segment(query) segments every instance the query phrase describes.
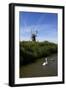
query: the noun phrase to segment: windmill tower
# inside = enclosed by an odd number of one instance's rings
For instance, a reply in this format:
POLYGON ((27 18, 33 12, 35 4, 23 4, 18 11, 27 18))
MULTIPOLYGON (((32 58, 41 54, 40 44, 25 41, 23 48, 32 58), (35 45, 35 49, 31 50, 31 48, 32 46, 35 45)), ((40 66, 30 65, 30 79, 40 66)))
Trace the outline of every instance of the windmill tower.
POLYGON ((36 41, 36 39, 38 31, 37 30, 35 31, 31 31, 31 37, 32 41, 36 41))

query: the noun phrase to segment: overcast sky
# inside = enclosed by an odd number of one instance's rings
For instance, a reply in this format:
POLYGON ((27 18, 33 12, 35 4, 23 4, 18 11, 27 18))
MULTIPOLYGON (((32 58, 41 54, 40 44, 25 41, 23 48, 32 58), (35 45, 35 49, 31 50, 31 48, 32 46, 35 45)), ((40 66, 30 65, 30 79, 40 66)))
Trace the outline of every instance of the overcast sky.
POLYGON ((44 13, 30 12, 20 12, 19 15, 19 29, 20 33, 19 31, 20 35, 20 41, 22 41, 26 40, 24 41, 31 40, 31 31, 35 32, 37 29, 38 32, 37 37, 37 41, 43 41, 47 40, 48 41, 57 43, 58 35, 58 20, 57 22, 58 18, 58 17, 56 13, 44 13))

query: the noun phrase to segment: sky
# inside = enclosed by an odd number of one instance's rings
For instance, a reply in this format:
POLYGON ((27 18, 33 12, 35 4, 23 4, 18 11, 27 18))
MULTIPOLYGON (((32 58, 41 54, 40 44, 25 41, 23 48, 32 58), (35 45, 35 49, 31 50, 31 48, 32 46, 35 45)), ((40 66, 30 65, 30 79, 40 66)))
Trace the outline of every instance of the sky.
POLYGON ((20 41, 29 41, 27 40, 31 41, 31 32, 33 32, 37 31, 38 32, 37 35, 36 40, 39 41, 48 41, 56 43, 58 42, 58 17, 56 13, 47 13, 33 12, 20 12, 19 15, 19 33, 20 41))

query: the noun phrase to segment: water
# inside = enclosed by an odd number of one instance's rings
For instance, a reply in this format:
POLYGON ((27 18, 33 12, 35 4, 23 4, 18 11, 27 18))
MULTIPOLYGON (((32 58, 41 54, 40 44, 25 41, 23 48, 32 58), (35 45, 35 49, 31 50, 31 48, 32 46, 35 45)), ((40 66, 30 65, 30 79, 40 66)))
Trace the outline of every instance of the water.
POLYGON ((38 59, 36 62, 23 66, 20 68, 20 78, 24 78, 33 77, 46 77, 53 76, 57 76, 58 71, 57 70, 57 62, 58 58, 57 60, 57 54, 53 54, 55 55, 50 55, 52 56, 48 57, 48 64, 45 66, 41 65, 45 62, 45 58, 38 59))

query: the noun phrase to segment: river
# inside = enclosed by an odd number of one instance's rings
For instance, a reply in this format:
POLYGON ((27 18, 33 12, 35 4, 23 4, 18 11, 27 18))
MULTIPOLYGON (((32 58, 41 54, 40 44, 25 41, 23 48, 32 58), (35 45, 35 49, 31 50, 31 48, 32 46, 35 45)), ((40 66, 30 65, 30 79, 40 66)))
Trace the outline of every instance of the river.
POLYGON ((44 66, 42 65, 45 61, 45 58, 38 59, 36 62, 26 65, 22 66, 20 69, 20 78, 24 78, 33 77, 46 77, 53 76, 57 76, 58 71, 57 66, 58 68, 57 64, 58 66, 57 59, 58 61, 57 56, 57 54, 53 54, 55 55, 52 55, 46 58, 48 58, 48 64, 44 66))

